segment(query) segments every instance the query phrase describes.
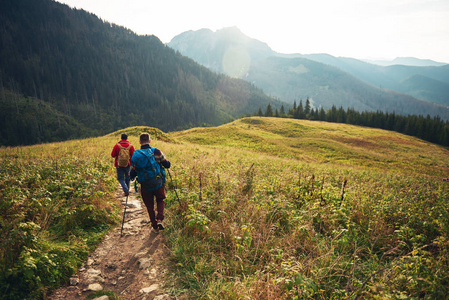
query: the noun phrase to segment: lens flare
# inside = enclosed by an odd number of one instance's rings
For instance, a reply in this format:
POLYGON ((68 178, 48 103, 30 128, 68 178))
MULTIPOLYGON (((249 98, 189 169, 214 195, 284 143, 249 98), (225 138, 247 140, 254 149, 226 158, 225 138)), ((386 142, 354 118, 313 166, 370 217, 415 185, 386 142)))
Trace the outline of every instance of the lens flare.
POLYGON ((229 47, 223 56, 222 63, 222 68, 224 73, 232 77, 237 78, 243 78, 247 74, 251 61, 250 56, 245 48, 240 46, 233 47, 229 47))

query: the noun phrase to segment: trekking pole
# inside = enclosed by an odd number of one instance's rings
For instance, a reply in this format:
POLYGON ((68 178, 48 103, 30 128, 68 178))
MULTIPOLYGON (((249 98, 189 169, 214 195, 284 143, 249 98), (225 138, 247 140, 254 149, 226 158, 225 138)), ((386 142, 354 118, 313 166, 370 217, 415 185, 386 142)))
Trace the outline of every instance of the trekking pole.
POLYGON ((124 223, 126 211, 127 206, 128 196, 126 196, 126 200, 124 212, 123 217, 121 229, 121 233, 120 235, 122 238, 122 234, 124 223))
POLYGON ((176 190, 176 186, 175 186, 170 172, 169 169, 165 169, 167 170, 171 180, 172 184, 174 188, 175 193, 179 203, 181 206, 181 203, 178 195, 176 190))

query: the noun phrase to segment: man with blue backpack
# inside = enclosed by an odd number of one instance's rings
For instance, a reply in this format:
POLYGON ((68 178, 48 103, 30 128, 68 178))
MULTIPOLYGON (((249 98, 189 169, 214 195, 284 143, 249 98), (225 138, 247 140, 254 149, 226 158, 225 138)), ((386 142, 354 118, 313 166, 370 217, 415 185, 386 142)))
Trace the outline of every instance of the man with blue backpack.
POLYGON ((141 195, 144 203, 148 211, 153 231, 157 233, 165 228, 162 223, 164 219, 164 212, 165 204, 164 199, 166 198, 165 187, 166 178, 165 175, 165 168, 169 169, 171 164, 166 158, 162 151, 156 148, 150 146, 150 136, 147 132, 140 135, 140 140, 141 148, 135 151, 131 158, 131 162, 132 166, 131 175, 132 180, 137 177, 137 181, 141 184, 141 195), (156 205, 157 215, 154 209, 154 200, 156 200, 156 205))

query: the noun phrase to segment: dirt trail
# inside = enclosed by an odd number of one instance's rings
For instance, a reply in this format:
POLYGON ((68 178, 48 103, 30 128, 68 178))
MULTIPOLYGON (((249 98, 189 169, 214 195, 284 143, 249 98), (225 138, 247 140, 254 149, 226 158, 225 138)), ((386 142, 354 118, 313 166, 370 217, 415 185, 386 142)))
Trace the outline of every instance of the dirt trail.
MULTIPOLYGON (((95 251, 91 254, 78 273, 71 278, 69 285, 56 290, 46 299, 84 299, 95 290, 101 289, 114 292, 122 299, 143 299, 147 300, 154 299, 158 300, 175 299, 163 291, 163 283, 166 272, 165 267, 167 260, 165 241, 161 233, 157 234, 150 230, 148 213, 142 201, 136 197, 135 193, 131 192, 129 196, 122 236, 120 236, 121 224, 109 233, 95 251)), ((121 190, 116 193, 124 207, 126 199, 121 190)), ((107 300, 107 295, 96 299, 107 300)))

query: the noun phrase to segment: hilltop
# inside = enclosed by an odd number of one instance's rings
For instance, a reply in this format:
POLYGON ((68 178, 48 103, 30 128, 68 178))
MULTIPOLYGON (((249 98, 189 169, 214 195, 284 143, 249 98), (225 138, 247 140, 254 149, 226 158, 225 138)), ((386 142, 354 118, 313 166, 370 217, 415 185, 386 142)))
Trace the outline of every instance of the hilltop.
POLYGON ((138 289, 158 283, 158 294, 187 299, 208 298, 290 299, 295 298, 327 299, 332 298, 417 297, 444 298, 449 295, 447 254, 449 217, 448 212, 449 184, 440 180, 449 174, 448 149, 411 137, 388 131, 335 123, 276 118, 252 117, 237 120, 220 126, 165 133, 156 128, 131 127, 97 138, 23 147, 0 149, 0 180, 2 236, 0 282, 1 294, 30 292, 35 296, 50 293, 50 287, 68 284, 68 278, 84 265, 80 278, 91 268, 103 266, 98 279, 107 290, 97 293, 123 297, 140 295, 138 289), (124 198, 113 195, 118 188, 109 152, 123 131, 130 133, 129 141, 137 146, 140 130, 151 131, 154 138, 152 145, 162 150, 172 164, 167 184, 166 217, 163 239, 150 237, 146 217, 133 208, 124 240, 118 237, 124 198), (103 238, 106 249, 91 254, 93 265, 82 264, 103 238), (142 238, 134 247, 121 247, 122 242, 142 238), (157 257, 163 260, 152 268, 142 264, 157 257), (155 280, 153 268, 164 273, 161 279, 155 280), (119 249, 130 249, 122 254, 119 249), (107 260, 100 255, 110 255, 107 260))
POLYGON ((444 160, 449 156, 447 149, 413 137, 389 131, 358 126, 315 121, 258 117, 251 117, 237 120, 221 126, 209 128, 196 128, 170 134, 176 139, 195 144, 218 147, 243 149, 277 157, 293 159, 298 161, 323 165, 328 164, 366 169, 388 170, 390 172, 409 172, 414 173, 418 165, 422 174, 444 176, 448 171, 449 164, 444 160))

